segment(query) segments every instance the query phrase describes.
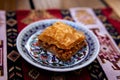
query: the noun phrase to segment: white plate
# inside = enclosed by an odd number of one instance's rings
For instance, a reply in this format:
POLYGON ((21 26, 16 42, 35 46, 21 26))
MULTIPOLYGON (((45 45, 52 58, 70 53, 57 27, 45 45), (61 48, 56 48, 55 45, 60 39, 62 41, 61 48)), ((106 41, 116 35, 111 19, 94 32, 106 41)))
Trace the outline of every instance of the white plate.
POLYGON ((49 19, 47 20, 43 20, 35 22, 25 27, 20 33, 17 38, 17 48, 21 56, 28 62, 37 67, 47 70, 61 72, 70 71, 82 68, 86 66, 92 62, 97 56, 99 52, 99 48, 100 48, 98 40, 95 35, 82 24, 80 25, 79 23, 79 25, 73 22, 65 20, 55 19, 49 19), (86 36, 86 38, 87 46, 83 47, 82 50, 78 51, 69 61, 65 62, 62 61, 58 59, 51 53, 47 51, 46 51, 37 45, 37 36, 47 27, 51 25, 55 22, 58 22, 56 21, 60 21, 65 23, 71 26, 76 29, 84 32, 86 36))

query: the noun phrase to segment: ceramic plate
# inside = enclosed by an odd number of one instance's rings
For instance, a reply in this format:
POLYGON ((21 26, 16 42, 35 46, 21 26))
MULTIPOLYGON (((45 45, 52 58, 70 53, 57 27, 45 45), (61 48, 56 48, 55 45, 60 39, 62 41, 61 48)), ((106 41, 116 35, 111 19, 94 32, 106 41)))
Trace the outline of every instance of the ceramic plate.
POLYGON ((21 56, 27 61, 33 65, 40 68, 47 70, 61 72, 70 71, 82 68, 86 66, 92 62, 97 56, 99 52, 99 44, 98 40, 95 35, 82 24, 77 24, 73 22, 65 20, 55 19, 47 19, 49 20, 44 20, 36 22, 33 23, 25 27, 20 33, 17 38, 17 48, 21 56), (84 32, 86 36, 86 41, 87 45, 80 50, 73 56, 72 56, 70 60, 66 61, 62 61, 57 58, 51 53, 38 46, 37 42, 38 42, 37 36, 47 27, 58 21, 60 21, 67 24, 71 26, 77 30, 84 32))

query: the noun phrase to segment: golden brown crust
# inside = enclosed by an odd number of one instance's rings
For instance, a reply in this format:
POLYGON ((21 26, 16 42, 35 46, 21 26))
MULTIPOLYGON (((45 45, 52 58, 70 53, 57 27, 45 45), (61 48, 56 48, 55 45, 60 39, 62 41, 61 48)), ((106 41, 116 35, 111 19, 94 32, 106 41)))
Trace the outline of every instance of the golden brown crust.
POLYGON ((48 43, 49 44, 53 44, 57 46, 58 48, 65 49, 69 49, 75 45, 79 42, 83 41, 84 39, 85 41, 85 37, 83 33, 81 32, 79 32, 70 26, 65 24, 61 22, 57 22, 55 23, 51 26, 46 28, 43 32, 43 33, 40 34, 38 38, 40 40, 48 43))
POLYGON ((65 61, 69 59, 79 50, 84 46, 86 45, 85 39, 85 35, 83 33, 76 30, 70 26, 65 24, 61 22, 57 22, 55 23, 51 26, 47 27, 38 37, 38 42, 40 46, 47 50, 51 52, 58 58, 65 61))

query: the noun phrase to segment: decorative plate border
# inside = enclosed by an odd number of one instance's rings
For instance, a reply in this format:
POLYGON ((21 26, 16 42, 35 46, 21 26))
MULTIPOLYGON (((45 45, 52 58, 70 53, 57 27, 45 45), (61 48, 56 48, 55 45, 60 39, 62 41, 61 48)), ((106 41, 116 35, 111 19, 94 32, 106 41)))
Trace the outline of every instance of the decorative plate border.
POLYGON ((49 19, 47 20, 43 20, 35 22, 27 26, 21 31, 17 38, 17 48, 22 57, 27 61, 33 65, 40 68, 47 70, 61 72, 70 71, 82 68, 86 66, 92 62, 97 56, 98 55, 100 46, 99 47, 99 42, 96 36, 82 24, 81 25, 70 21, 58 19, 49 19), (89 52, 86 58, 81 62, 77 64, 67 67, 63 67, 57 68, 59 67, 54 67, 54 68, 49 66, 43 65, 42 65, 34 60, 28 53, 28 52, 25 47, 25 44, 30 36, 36 32, 41 29, 43 29, 51 25, 55 22, 57 21, 60 21, 65 23, 75 28, 76 29, 84 32, 86 36, 86 40, 88 44, 89 48, 89 52))

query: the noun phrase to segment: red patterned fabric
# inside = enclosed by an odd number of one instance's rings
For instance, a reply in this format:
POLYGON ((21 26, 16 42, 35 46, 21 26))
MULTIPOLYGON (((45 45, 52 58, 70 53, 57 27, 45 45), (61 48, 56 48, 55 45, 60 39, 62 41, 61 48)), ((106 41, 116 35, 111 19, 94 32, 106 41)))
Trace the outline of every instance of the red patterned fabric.
POLYGON ((29 23, 28 21, 29 24, 36 21, 45 19, 50 18, 60 18, 61 20, 62 16, 60 13, 60 10, 53 9, 53 10, 39 11, 39 9, 36 13, 36 11, 29 11, 25 10, 19 11, 16 12, 18 24, 18 31, 20 32, 24 27, 28 25, 28 24, 23 23, 26 21, 23 19, 27 18, 26 20, 27 22, 27 20, 31 22, 29 23), (47 13, 46 14, 46 12, 47 12, 47 13), (37 15, 37 13, 38 13, 38 14, 37 15), (39 13, 40 13, 40 14, 39 15, 39 13), (42 15, 44 16, 41 16, 42 15))
POLYGON ((28 15, 30 11, 18 11, 16 12, 18 24, 18 30, 19 32, 27 25, 23 23, 22 24, 21 20, 28 15))
MULTIPOLYGON (((114 27, 115 29, 116 27, 117 33, 118 31, 120 35, 120 18, 116 19, 113 17, 111 17, 113 13, 113 10, 110 8, 104 8, 106 9, 102 9, 102 13, 106 16, 108 20, 114 27)), ((116 17, 118 17, 117 15, 116 17)))
MULTIPOLYGON (((22 62, 22 66, 23 70, 24 80, 34 80, 32 79, 41 80, 51 80, 49 79, 54 80, 54 79, 56 80, 61 78, 61 75, 63 79, 65 78, 67 80, 91 80, 89 73, 87 69, 87 68, 82 69, 82 72, 81 70, 70 72, 64 73, 60 73, 47 71, 40 69, 39 69, 35 67, 23 60, 22 62), (36 74, 33 76, 33 75, 35 72, 36 74)), ((18 30, 19 32, 26 26, 32 22, 34 22, 40 20, 51 18, 57 18, 61 19, 63 18, 60 10, 51 10, 41 11, 37 10, 39 11, 32 11, 34 12, 30 11, 17 11, 17 15, 16 13, 18 24, 18 30), (35 14, 38 13, 42 15, 35 14), (26 22, 27 21, 29 22, 26 22)))

